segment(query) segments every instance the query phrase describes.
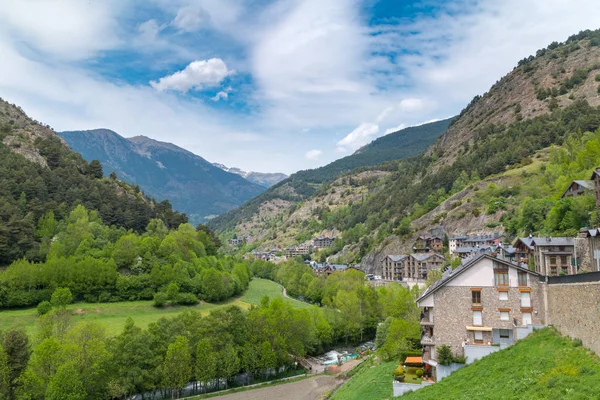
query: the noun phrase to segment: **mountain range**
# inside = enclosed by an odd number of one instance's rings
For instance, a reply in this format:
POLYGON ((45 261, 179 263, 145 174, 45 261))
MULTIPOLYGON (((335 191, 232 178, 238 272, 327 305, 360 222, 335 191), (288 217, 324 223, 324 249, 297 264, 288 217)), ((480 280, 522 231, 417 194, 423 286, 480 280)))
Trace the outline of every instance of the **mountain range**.
POLYGON ((239 175, 225 171, 202 158, 173 144, 157 141, 144 136, 138 136, 127 139, 108 129, 97 129, 86 131, 68 131, 58 133, 74 151, 78 152, 87 160, 98 160, 102 163, 105 175, 109 175, 114 172, 120 179, 140 187, 145 193, 159 200, 169 200, 174 208, 186 213, 191 222, 198 223, 229 210, 264 191, 265 187, 251 182, 239 175))
POLYGON ((213 163, 213 165, 225 171, 239 175, 251 182, 259 185, 268 188, 280 182, 288 177, 288 175, 281 173, 275 173, 247 172, 235 167, 228 167, 222 164, 218 163, 213 163))
MULTIPOLYGON (((580 141, 586 131, 595 132, 600 125, 600 30, 579 32, 562 43, 555 42, 518 62, 512 71, 500 79, 485 93, 477 96, 427 143, 422 154, 414 152, 379 165, 374 164, 352 168, 355 159, 369 150, 369 146, 358 154, 350 156, 350 167, 337 173, 332 166, 296 173, 245 204, 211 221, 211 225, 225 237, 251 235, 257 238, 254 245, 261 249, 280 248, 300 243, 325 232, 335 232, 335 246, 317 256, 340 262, 358 262, 369 272, 377 272, 386 254, 402 254, 410 251, 417 236, 435 231, 449 234, 507 232, 509 224, 511 235, 545 230, 544 218, 557 194, 542 184, 526 188, 517 196, 522 184, 513 175, 515 170, 524 178, 533 174, 542 175, 552 146, 561 146, 565 140, 580 141), (543 194, 547 198, 539 210, 522 210, 523 205, 543 194), (542 215, 541 220, 528 224, 518 220, 528 213, 542 215), (503 187, 488 191, 487 186, 501 182, 503 187)), ((590 160, 586 168, 593 168, 598 161, 590 160)), ((587 208, 581 215, 589 216, 587 208)), ((391 135, 382 140, 394 139, 391 135)))

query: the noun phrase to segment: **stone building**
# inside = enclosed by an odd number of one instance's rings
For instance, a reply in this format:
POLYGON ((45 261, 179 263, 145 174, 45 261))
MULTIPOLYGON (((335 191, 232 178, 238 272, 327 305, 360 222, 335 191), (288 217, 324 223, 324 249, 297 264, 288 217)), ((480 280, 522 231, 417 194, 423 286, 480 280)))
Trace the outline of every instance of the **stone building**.
POLYGON ((495 351, 499 349, 491 345, 510 345, 519 337, 517 332, 518 328, 544 324, 544 304, 543 285, 538 274, 519 265, 484 254, 465 260, 457 269, 445 271, 443 277, 424 292, 417 301, 418 305, 424 309, 421 318, 423 354, 423 360, 433 367, 437 366, 436 348, 441 345, 449 345, 455 355, 462 355, 478 346, 487 346, 482 350, 495 351))
POLYGON ((433 269, 441 269, 445 263, 445 259, 442 255, 435 253, 416 253, 408 255, 389 255, 382 261, 383 278, 387 280, 426 280, 429 272, 433 269))
POLYGON ((535 269, 539 274, 551 276, 560 275, 570 275, 576 273, 575 267, 575 242, 574 238, 566 237, 534 237, 531 243, 534 248, 535 269))
POLYGON ((594 191, 594 181, 590 180, 574 180, 564 192, 561 196, 561 198, 572 197, 577 197, 588 194, 592 194, 594 191))
POLYGON ((326 237, 320 237, 313 240, 313 247, 316 248, 330 248, 332 245, 335 239, 334 238, 326 237))

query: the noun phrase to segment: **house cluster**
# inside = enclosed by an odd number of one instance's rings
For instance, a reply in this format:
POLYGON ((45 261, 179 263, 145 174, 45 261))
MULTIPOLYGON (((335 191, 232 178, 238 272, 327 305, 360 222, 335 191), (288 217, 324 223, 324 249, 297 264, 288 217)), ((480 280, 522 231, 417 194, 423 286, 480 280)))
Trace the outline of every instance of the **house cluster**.
POLYGON ((448 248, 450 253, 453 258, 459 258, 463 259, 481 253, 493 253, 497 251, 499 246, 501 246, 503 238, 503 235, 496 233, 495 234, 485 235, 459 235, 450 237, 448 241, 448 248))
POLYGON ((318 263, 311 261, 307 261, 307 264, 311 266, 315 275, 317 276, 326 275, 330 275, 335 272, 341 271, 356 270, 365 273, 361 270, 359 265, 340 264, 318 263))
POLYGON ((430 270, 435 269, 439 269, 445 264, 445 259, 442 254, 443 252, 443 238, 440 236, 419 236, 416 240, 412 247, 413 253, 400 255, 389 255, 384 258, 382 262, 382 277, 386 280, 413 281, 426 280, 430 270))
POLYGON ((289 247, 285 249, 284 253, 286 257, 291 258, 299 256, 305 256, 313 253, 313 251, 325 248, 330 248, 335 240, 335 238, 331 237, 317 237, 313 241, 289 247))
POLYGON ((228 243, 233 246, 241 246, 245 244, 250 244, 254 242, 255 238, 249 235, 242 238, 238 238, 237 235, 234 235, 234 238, 228 240, 228 243))
POLYGON ((528 269, 526 265, 518 264, 486 254, 479 254, 464 260, 460 266, 453 270, 449 267, 444 272, 442 278, 427 289, 416 302, 422 308, 421 321, 421 343, 423 347, 423 362, 429 365, 434 376, 438 367, 436 349, 442 345, 449 345, 456 356, 466 356, 469 362, 507 346, 526 335, 536 326, 542 326, 545 320, 544 287, 543 275, 528 269))
POLYGON ((251 258, 258 260, 270 261, 274 261, 278 259, 279 258, 276 254, 280 252, 281 251, 277 248, 273 248, 273 249, 266 251, 252 251, 249 256, 251 258))

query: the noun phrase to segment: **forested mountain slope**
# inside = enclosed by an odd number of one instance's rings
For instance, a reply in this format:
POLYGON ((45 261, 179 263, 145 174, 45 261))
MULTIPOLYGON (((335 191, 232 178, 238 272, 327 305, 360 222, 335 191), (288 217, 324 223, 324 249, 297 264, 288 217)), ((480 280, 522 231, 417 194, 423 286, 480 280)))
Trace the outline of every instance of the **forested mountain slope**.
POLYGON ((201 157, 170 143, 161 142, 142 136, 127 139, 108 129, 99 129, 88 131, 60 132, 61 137, 87 160, 97 159, 103 164, 106 176, 115 171, 118 177, 130 183, 139 185, 144 191, 160 200, 168 199, 176 210, 186 212, 192 222, 198 223, 209 217, 228 211, 264 191, 264 187, 250 182, 237 174, 227 172, 213 165, 201 157))
POLYGON ((102 178, 102 166, 97 162, 87 163, 79 154, 72 152, 62 139, 50 128, 30 119, 19 107, 0 100, 0 179, 0 266, 27 255, 32 260, 44 258, 40 248, 43 239, 37 225, 44 215, 52 213, 57 221, 63 220, 76 205, 81 204, 89 209, 97 211, 104 223, 138 231, 143 230, 152 218, 160 218, 171 228, 187 221, 186 215, 173 212, 168 202, 158 203, 144 196, 138 189, 118 181, 102 178))
POLYGON ((240 224, 244 224, 256 219, 261 219, 265 209, 277 215, 288 210, 300 201, 311 198, 318 190, 325 191, 327 185, 320 186, 331 182, 341 175, 361 167, 373 166, 386 162, 415 156, 421 153, 441 135, 448 127, 452 118, 403 129, 377 139, 358 150, 353 154, 335 161, 323 167, 309 170, 300 171, 274 186, 260 196, 252 199, 240 207, 229 212, 211 221, 211 226, 220 231, 230 231, 240 224))
MULTIPOLYGON (((587 31, 571 37, 564 43, 555 43, 520 62, 518 66, 482 96, 477 96, 461 113, 442 137, 421 156, 366 169, 389 171, 366 186, 367 192, 339 207, 329 201, 316 204, 313 212, 296 221, 293 227, 302 232, 298 239, 324 232, 336 231, 341 239, 324 255, 337 255, 340 261, 359 262, 369 271, 378 271, 386 251, 401 251, 410 248, 415 235, 440 226, 446 216, 441 212, 431 218, 420 219, 446 200, 483 179, 532 162, 531 157, 538 151, 553 145, 562 145, 566 138, 596 131, 600 125, 600 31, 587 31)), ((464 224, 460 221, 445 227, 461 231, 480 231, 484 233, 505 228, 497 215, 493 220, 478 217, 477 212, 486 213, 488 204, 471 213, 471 208, 464 213, 477 217, 464 224)), ((576 170, 583 175, 600 160, 589 160, 576 170)), ((523 232, 534 228, 518 224, 513 233, 523 232)), ((531 196, 555 196, 546 191, 531 196)), ((270 226, 280 226, 278 219, 271 219, 270 226)), ((534 229, 544 228, 543 220, 534 229)), ((354 174, 349 174, 346 179, 350 181, 354 174)), ((550 210, 551 206, 536 211, 550 210)), ((501 198, 507 194, 494 195, 501 198)), ((332 185, 328 190, 336 190, 332 185)))

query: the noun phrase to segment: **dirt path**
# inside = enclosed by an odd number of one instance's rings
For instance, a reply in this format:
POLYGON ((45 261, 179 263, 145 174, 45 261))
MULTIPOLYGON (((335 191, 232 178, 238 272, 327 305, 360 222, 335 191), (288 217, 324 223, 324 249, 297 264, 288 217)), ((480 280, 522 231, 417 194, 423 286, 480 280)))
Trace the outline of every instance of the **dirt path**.
POLYGON ((322 375, 290 383, 273 386, 259 389, 255 389, 237 393, 214 397, 214 399, 223 400, 274 400, 278 399, 289 400, 317 400, 325 393, 335 387, 340 381, 335 377, 327 375, 322 375))

